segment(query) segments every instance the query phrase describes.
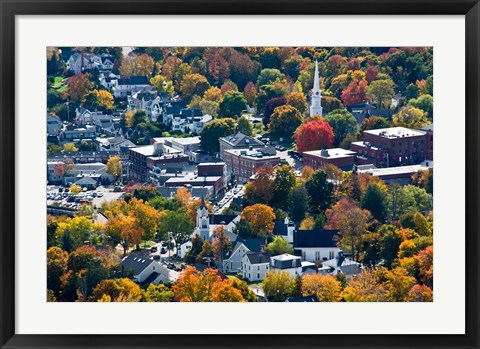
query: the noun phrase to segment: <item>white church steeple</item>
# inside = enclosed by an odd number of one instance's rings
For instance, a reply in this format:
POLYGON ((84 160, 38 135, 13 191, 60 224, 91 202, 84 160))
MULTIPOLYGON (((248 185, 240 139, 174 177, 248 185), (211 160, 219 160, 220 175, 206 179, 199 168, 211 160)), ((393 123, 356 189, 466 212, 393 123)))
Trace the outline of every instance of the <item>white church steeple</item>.
POLYGON ((318 61, 316 61, 315 66, 314 83, 311 100, 310 112, 310 116, 312 116, 316 114, 324 116, 323 115, 323 109, 321 105, 321 94, 319 82, 318 63, 318 61))
POLYGON ((209 218, 209 213, 204 201, 204 197, 202 194, 200 205, 197 211, 196 233, 204 240, 209 239, 210 235, 209 218))

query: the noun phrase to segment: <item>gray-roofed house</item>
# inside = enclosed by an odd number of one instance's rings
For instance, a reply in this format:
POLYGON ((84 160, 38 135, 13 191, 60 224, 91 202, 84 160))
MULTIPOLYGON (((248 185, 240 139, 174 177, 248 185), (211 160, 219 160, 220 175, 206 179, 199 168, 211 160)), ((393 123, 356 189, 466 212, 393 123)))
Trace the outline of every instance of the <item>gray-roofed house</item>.
POLYGON ((137 255, 130 255, 122 260, 121 265, 124 268, 132 272, 134 281, 141 284, 150 283, 156 284, 163 283, 167 283, 175 281, 178 277, 178 273, 168 269, 152 259, 146 257, 142 257, 137 255))
POLYGON ((241 271, 243 278, 248 280, 251 282, 258 281, 262 281, 270 270, 270 254, 263 252, 247 252, 242 259, 240 271, 241 271))
POLYGON ((145 76, 132 76, 125 79, 121 78, 116 81, 112 89, 115 98, 119 98, 126 97, 130 94, 134 93, 143 89, 143 90, 147 91, 153 89, 149 82, 148 78, 145 76))
POLYGON ((324 274, 336 275, 339 273, 344 273, 347 279, 360 274, 362 270, 361 264, 354 261, 350 259, 345 257, 343 252, 344 251, 340 250, 336 258, 326 261, 322 262, 322 268, 318 270, 324 274))
POLYGON ((58 137, 60 134, 62 127, 62 123, 59 117, 53 114, 49 113, 47 113, 47 135, 50 136, 58 137))
POLYGON ((390 109, 377 108, 373 105, 368 103, 364 103, 360 104, 355 104, 346 106, 347 111, 351 113, 356 119, 359 125, 364 119, 372 116, 376 116, 383 117, 387 119, 391 119, 392 117, 393 111, 390 109))
POLYGON ((339 248, 337 245, 338 237, 338 230, 328 230, 320 229, 318 230, 298 230, 294 232, 294 241, 293 245, 295 254, 301 256, 303 261, 326 261, 330 259, 334 259, 338 254, 339 248))
POLYGON ((242 261, 244 257, 248 252, 252 252, 257 253, 261 252, 266 245, 266 240, 259 238, 252 238, 246 239, 239 237, 233 244, 233 249, 231 253, 223 260, 223 269, 225 273, 236 273, 240 271, 242 265, 242 261))
POLYGON ((301 257, 285 253, 285 254, 278 255, 270 258, 270 264, 272 271, 284 271, 288 272, 291 276, 302 275, 302 264, 301 257))

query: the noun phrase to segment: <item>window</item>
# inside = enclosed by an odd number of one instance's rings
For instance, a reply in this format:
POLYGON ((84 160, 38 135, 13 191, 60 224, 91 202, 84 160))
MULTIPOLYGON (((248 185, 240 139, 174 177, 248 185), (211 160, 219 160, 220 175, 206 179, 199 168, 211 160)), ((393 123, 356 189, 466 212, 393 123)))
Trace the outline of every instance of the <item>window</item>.
POLYGON ((257 270, 260 270, 260 266, 257 266, 257 270))
POLYGON ((260 279, 260 274, 257 274, 257 278, 260 279))
POLYGON ((329 259, 334 259, 334 251, 329 251, 329 259))
POLYGON ((320 260, 320 251, 316 251, 315 254, 315 260, 320 260))

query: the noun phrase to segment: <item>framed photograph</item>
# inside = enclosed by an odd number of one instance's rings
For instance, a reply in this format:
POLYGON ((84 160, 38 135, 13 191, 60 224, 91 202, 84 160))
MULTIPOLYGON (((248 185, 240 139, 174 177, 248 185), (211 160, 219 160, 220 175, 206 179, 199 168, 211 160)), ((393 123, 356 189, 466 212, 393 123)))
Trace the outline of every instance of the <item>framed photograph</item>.
POLYGON ((478 317, 478 213, 479 15, 479 1, 427 1, 418 4, 402 0, 378 2, 314 0, 309 2, 181 1, 1 1, 1 226, 0 348, 139 347, 191 348, 212 347, 358 348, 362 347, 479 348, 478 317))

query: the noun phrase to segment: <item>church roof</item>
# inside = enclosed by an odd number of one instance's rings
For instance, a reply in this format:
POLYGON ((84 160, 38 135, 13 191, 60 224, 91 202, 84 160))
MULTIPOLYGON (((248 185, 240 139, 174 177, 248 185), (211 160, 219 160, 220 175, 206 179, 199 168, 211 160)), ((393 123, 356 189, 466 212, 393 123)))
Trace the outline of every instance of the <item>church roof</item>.
POLYGON ((299 230, 294 232, 294 248, 321 247, 337 247, 336 242, 338 230, 299 230))
POLYGON ((238 216, 236 215, 212 215, 214 214, 210 215, 210 224, 222 224, 223 221, 225 225, 231 224, 230 223, 238 216))

